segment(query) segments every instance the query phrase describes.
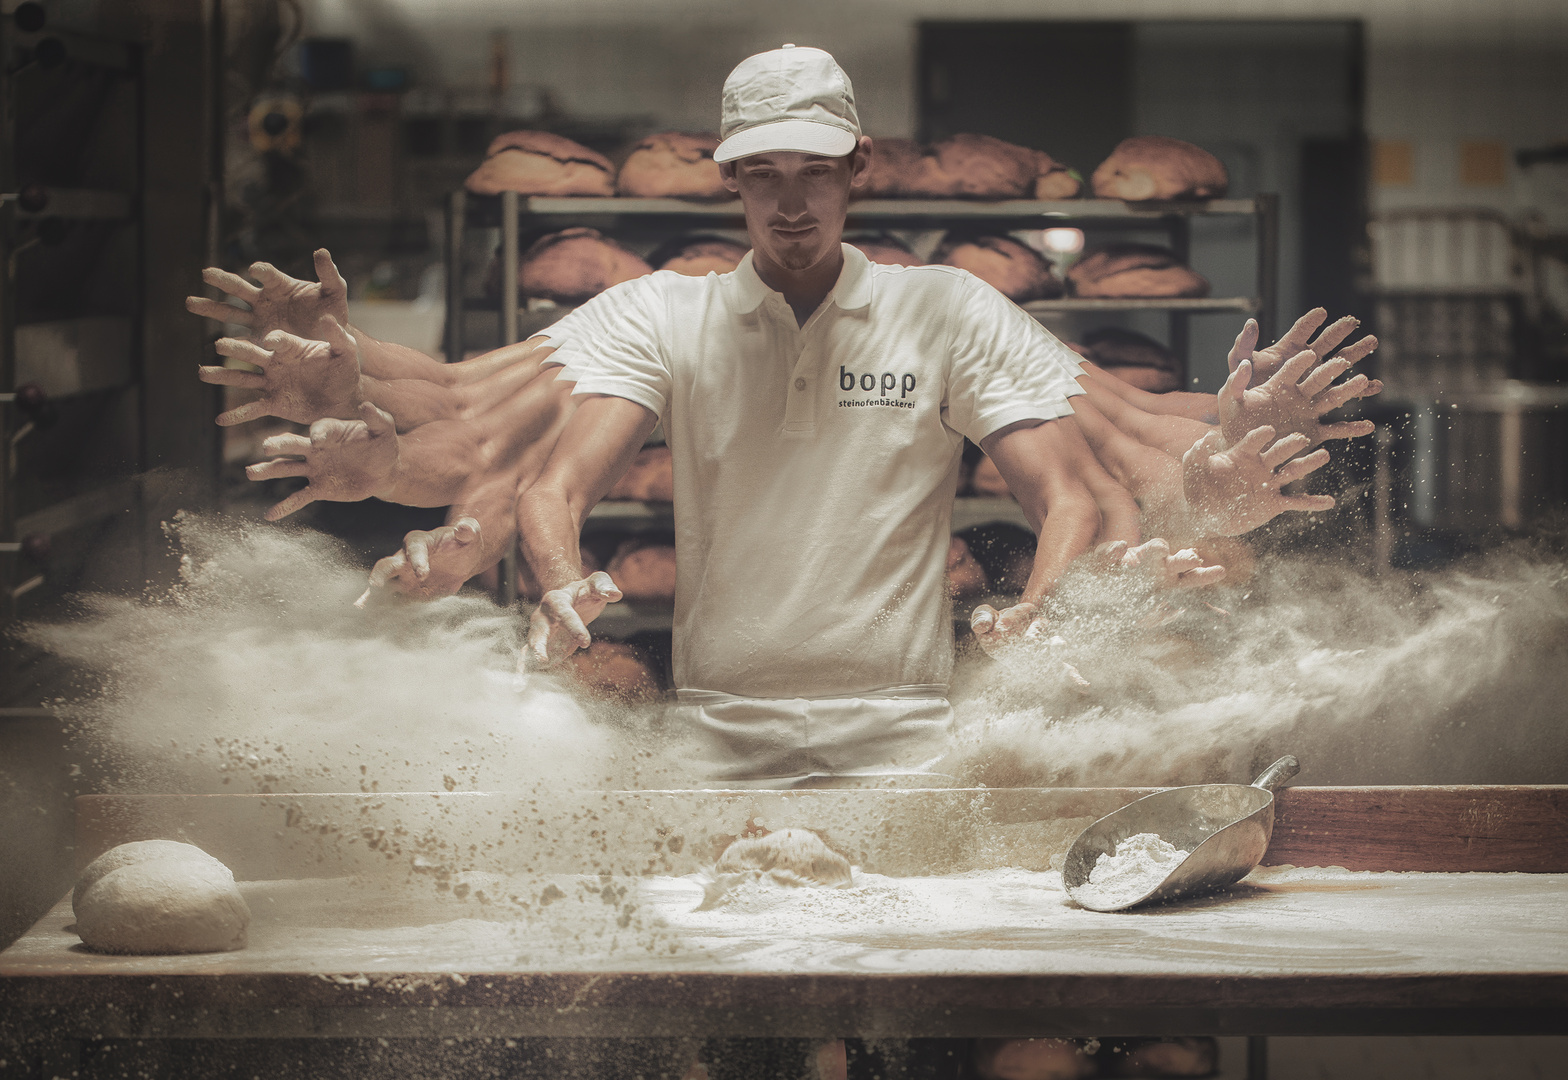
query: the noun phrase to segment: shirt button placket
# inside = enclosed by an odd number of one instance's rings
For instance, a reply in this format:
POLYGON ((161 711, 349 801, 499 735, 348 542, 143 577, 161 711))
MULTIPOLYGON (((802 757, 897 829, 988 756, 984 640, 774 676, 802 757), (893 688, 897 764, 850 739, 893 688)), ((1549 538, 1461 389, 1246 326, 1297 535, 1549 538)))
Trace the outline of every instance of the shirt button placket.
POLYGON ((802 348, 796 362, 794 372, 790 381, 786 404, 785 425, 787 431, 808 433, 814 430, 815 416, 815 398, 812 379, 807 373, 810 369, 812 349, 807 346, 802 348))

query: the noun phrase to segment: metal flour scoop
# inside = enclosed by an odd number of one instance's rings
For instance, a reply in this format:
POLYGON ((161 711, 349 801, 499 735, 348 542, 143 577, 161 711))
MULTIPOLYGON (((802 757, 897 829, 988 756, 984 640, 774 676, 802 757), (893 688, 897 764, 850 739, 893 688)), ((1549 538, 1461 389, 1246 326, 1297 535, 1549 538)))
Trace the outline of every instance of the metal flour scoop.
POLYGON ((1271 765, 1252 785, 1212 784, 1177 787, 1146 796, 1094 822, 1077 837, 1067 853, 1061 876, 1069 896, 1081 906, 1098 911, 1117 911, 1150 901, 1170 899, 1222 887, 1240 880, 1258 864, 1270 843, 1274 816, 1274 791, 1299 772, 1299 761, 1288 754, 1271 765), (1108 904, 1094 887, 1085 888, 1100 854, 1113 854, 1125 838, 1150 832, 1189 854, 1162 878, 1149 877, 1147 889, 1119 893, 1108 904))

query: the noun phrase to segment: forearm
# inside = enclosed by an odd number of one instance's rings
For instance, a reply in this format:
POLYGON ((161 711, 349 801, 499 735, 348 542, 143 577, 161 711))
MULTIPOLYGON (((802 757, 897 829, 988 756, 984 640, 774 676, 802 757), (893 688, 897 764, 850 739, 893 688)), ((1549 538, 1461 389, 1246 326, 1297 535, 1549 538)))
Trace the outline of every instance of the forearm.
POLYGON ((1101 517, 1094 499, 1085 486, 1075 490, 1058 492, 1052 499, 1039 528, 1036 552, 1030 577, 1019 602, 1039 606, 1054 589, 1061 576, 1072 562, 1092 546, 1101 527, 1101 517))
POLYGON ((1080 363, 1090 379, 1128 404, 1150 414, 1178 416, 1208 424, 1218 423, 1217 399, 1215 395, 1180 391, 1154 394, 1127 383, 1090 361, 1085 360, 1080 363))
POLYGON ((405 379, 425 381, 452 388, 473 383, 527 358, 546 339, 538 337, 496 349, 465 361, 444 363, 413 348, 376 339, 356 328, 350 329, 360 347, 362 367, 365 373, 382 380, 405 379))
POLYGON ((494 472, 465 487, 454 499, 446 518, 446 524, 453 524, 463 517, 472 517, 480 523, 479 543, 481 548, 476 573, 494 566, 516 542, 517 532, 516 512, 517 482, 515 475, 504 470, 494 472))
POLYGON ((1151 414, 1126 401, 1090 375, 1078 379, 1089 402, 1105 416, 1107 420, 1128 437, 1173 456, 1178 456, 1197 439, 1208 433, 1209 425, 1180 416, 1151 414))
MULTIPOLYGON (((1084 397, 1072 398, 1076 421, 1096 459, 1096 464, 1135 501, 1135 508, 1140 508, 1140 534, 1166 536, 1172 532, 1186 534, 1187 509, 1184 497, 1180 463, 1169 454, 1131 439, 1114 426, 1084 397)), ((1124 525, 1114 536, 1110 528, 1102 528, 1103 539, 1123 539, 1134 545, 1139 541, 1127 535, 1128 530, 1124 525)))
POLYGON ((579 542, 582 524, 592 506, 574 498, 565 489, 555 484, 539 481, 526 487, 517 499, 515 522, 522 555, 541 590, 546 591, 563 587, 584 577, 579 542))

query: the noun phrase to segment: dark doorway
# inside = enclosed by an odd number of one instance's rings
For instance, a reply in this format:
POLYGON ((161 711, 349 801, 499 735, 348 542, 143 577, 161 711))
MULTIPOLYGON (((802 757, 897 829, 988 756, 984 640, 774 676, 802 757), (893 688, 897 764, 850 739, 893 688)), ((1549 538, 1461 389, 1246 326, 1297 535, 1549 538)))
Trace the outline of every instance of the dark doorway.
POLYGON ((1127 22, 1065 22, 927 21, 919 24, 918 69, 920 139, 930 142, 961 132, 980 133, 1043 150, 1086 176, 1123 139, 1134 133, 1134 24, 1127 22))

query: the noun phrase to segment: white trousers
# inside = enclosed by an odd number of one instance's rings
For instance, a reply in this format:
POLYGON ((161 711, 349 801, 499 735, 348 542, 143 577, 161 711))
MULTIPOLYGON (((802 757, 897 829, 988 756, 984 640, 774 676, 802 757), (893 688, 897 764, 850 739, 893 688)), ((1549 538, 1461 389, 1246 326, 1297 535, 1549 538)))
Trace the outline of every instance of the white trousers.
POLYGON ((743 698, 712 691, 680 690, 675 720, 688 736, 690 760, 698 780, 708 786, 774 788, 857 786, 951 786, 952 778, 934 771, 947 751, 954 716, 942 685, 898 687, 852 698, 743 698))

